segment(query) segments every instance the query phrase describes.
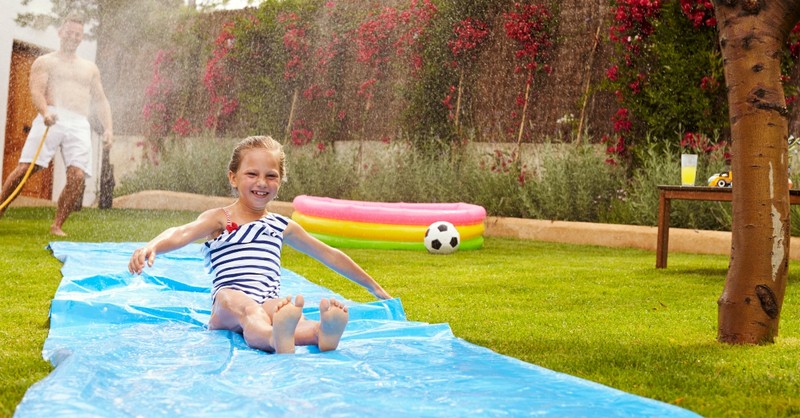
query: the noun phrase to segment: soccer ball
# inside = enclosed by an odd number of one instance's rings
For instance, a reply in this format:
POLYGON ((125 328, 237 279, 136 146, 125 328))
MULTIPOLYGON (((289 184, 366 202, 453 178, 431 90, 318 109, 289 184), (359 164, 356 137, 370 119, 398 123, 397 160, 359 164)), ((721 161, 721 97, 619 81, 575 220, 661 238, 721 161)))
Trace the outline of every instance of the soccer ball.
POLYGON ((460 242, 460 235, 454 225, 445 221, 438 221, 430 225, 426 231, 424 239, 424 244, 428 252, 435 254, 450 254, 454 252, 458 249, 460 242))

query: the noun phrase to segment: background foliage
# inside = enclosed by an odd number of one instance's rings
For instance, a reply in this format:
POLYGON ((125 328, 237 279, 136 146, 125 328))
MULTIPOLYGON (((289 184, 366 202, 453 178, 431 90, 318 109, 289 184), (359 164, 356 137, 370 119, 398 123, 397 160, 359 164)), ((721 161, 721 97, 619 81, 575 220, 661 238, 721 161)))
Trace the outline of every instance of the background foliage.
MULTIPOLYGON (((510 141, 522 117, 528 117, 523 129, 561 134, 555 122, 575 107, 578 83, 556 86, 558 78, 574 78, 573 69, 581 68, 582 86, 603 73, 598 65, 584 68, 580 53, 590 53, 592 41, 578 38, 580 32, 593 31, 607 7, 605 0, 552 2, 537 2, 554 16, 552 77, 535 88, 524 116, 518 100, 525 84, 525 75, 515 72, 514 40, 505 34, 503 16, 527 3, 452 0, 334 1, 308 0, 264 1, 256 8, 234 11, 200 12, 159 0, 131 3, 114 0, 55 0, 86 11, 99 19, 98 59, 115 116, 115 131, 119 134, 145 135, 159 147, 166 130, 167 136, 240 136, 258 131, 286 139, 327 143, 340 140, 389 140, 409 137, 422 149, 428 144, 468 139, 502 142, 510 141), (454 25, 465 18, 480 20, 490 32, 481 47, 456 59, 447 44, 455 38, 454 25), (232 111, 218 125, 206 123, 216 95, 207 82, 216 75, 228 81, 225 92, 232 111), (456 85, 464 87, 458 128, 452 122, 452 111, 444 102, 456 85), (162 106, 164 115, 147 112, 154 105, 162 106), (572 41, 568 48, 559 41, 567 32, 572 41), (562 16, 580 24, 561 27, 562 16), (218 42, 226 29, 230 36, 222 46, 218 42), (154 87, 171 87, 166 92, 154 87), (459 61, 458 72, 452 65, 459 61)), ((593 100, 604 93, 592 92, 593 99, 586 107, 591 114, 603 113, 605 100, 593 100)), ((537 133, 526 134, 525 141, 541 140, 537 133)), ((63 7, 54 8, 54 14, 63 13, 63 7)))
MULTIPOLYGON (((333 147, 320 150, 310 145, 286 145, 288 181, 282 187, 278 199, 286 202, 301 194, 374 201, 439 202, 463 201, 484 206, 490 215, 541 219, 645 225, 655 226, 658 206, 657 185, 676 183, 680 177, 680 156, 654 145, 642 154, 640 166, 629 175, 623 166, 606 164, 604 151, 595 145, 546 143, 535 147, 536 160, 517 168, 509 152, 498 149, 485 153, 444 151, 435 155, 417 152, 411 143, 397 141, 389 144, 376 144, 365 167, 359 171, 354 163, 355 153, 333 147)), ((225 176, 230 152, 236 140, 187 139, 170 142, 160 164, 147 163, 123 180, 115 190, 115 195, 123 195, 145 190, 159 189, 225 196, 231 195, 225 176)), ((672 204, 672 227, 730 230, 730 204, 720 203, 676 201, 672 204)), ((700 156, 698 184, 711 175, 724 169, 726 161, 724 151, 719 150, 700 156)), ((800 233, 800 223, 793 221, 793 232, 800 233)), ((800 216, 800 209, 792 206, 793 217, 800 216)))
MULTIPOLYGON (((235 11, 199 12, 165 0, 146 0, 133 7, 117 0, 56 0, 54 15, 76 6, 99 18, 100 48, 99 59, 120 131, 143 135, 149 162, 119 190, 134 190, 146 186, 226 194, 226 185, 195 184, 195 163, 208 160, 202 153, 227 154, 217 139, 269 133, 286 143, 300 172, 283 190, 289 196, 300 192, 376 200, 472 200, 498 215, 651 224, 655 215, 655 185, 675 182, 680 151, 701 153, 700 181, 726 168, 728 135, 725 95, 711 2, 700 0, 525 1, 407 0, 377 1, 265 0, 256 8, 235 11), (509 31, 509 21, 526 8, 542 8, 554 17, 550 26, 529 25, 531 38, 541 35, 541 48, 552 49, 546 60, 536 63, 543 76, 532 83, 524 70, 524 31, 509 31), (377 143, 391 154, 380 160, 365 156, 363 142, 377 143), (358 142, 356 155, 342 158, 337 143, 358 142), (606 167, 598 150, 584 145, 605 142, 607 160, 620 166, 606 167), (492 143, 487 154, 468 153, 470 143, 492 143), (502 145, 518 141, 541 145, 512 149, 502 145), (181 152, 194 161, 182 161, 181 152)), ((676 204, 678 226, 726 229, 730 219, 724 206, 710 210, 676 204)), ((793 105, 799 70, 794 64, 800 50, 796 29, 785 52, 787 102, 793 105)), ((798 108, 791 106, 793 123, 798 108)))
MULTIPOLYGON (((405 0, 380 1, 264 0, 255 8, 233 11, 198 12, 174 0, 148 0, 134 4, 117 0, 52 0, 53 13, 47 15, 21 14, 17 20, 26 24, 45 23, 71 9, 80 9, 98 20, 99 61, 108 85, 119 133, 143 134, 160 143, 169 135, 242 136, 253 132, 268 133, 283 139, 327 144, 342 140, 386 140, 410 138, 419 149, 466 140, 513 142, 520 121, 527 117, 525 142, 573 140, 579 126, 598 142, 605 134, 611 153, 621 155, 647 140, 674 146, 674 133, 693 133, 729 143, 723 78, 711 2, 704 0, 527 1, 405 0), (549 62, 541 62, 553 75, 534 86, 529 104, 525 99, 525 73, 520 70, 518 40, 508 28, 509 16, 527 7, 543 8, 553 16, 553 25, 545 34, 554 47, 549 62), (465 21, 476 22, 486 33, 477 45, 457 51, 452 42, 462 42, 469 34, 456 29, 465 21), (523 113, 521 102, 531 105, 523 113), (162 112, 148 112, 156 105, 162 112)), ((798 50, 796 31, 786 52, 786 84, 790 104, 798 81, 794 63, 798 50)), ((529 38, 535 38, 535 26, 529 25, 529 38)))
MULTIPOLYGON (((727 148, 731 142, 728 115, 727 96, 713 5, 709 0, 683 0, 661 1, 615 0, 609 39, 615 48, 616 58, 608 68, 605 88, 613 92, 617 100, 617 110, 612 118, 614 133, 604 139, 608 144, 608 152, 618 159, 637 165, 640 159, 654 144, 662 149, 680 152, 706 153, 727 148)), ((797 65, 797 27, 788 42, 783 56, 784 84, 788 107, 793 123, 797 121, 796 97, 797 81, 791 75, 797 65)))

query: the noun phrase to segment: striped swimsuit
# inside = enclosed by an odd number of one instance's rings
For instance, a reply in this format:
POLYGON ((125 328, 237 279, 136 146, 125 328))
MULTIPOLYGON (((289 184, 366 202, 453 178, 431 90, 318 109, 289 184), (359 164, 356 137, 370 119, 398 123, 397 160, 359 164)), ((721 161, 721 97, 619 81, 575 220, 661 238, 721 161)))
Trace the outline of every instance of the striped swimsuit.
POLYGON ((278 298, 280 289, 280 257, 283 239, 283 232, 288 224, 288 219, 280 215, 270 213, 260 219, 241 226, 230 232, 226 229, 220 236, 206 242, 203 248, 206 268, 213 274, 212 301, 220 289, 227 288, 239 290, 258 303, 262 303, 266 300, 278 298))

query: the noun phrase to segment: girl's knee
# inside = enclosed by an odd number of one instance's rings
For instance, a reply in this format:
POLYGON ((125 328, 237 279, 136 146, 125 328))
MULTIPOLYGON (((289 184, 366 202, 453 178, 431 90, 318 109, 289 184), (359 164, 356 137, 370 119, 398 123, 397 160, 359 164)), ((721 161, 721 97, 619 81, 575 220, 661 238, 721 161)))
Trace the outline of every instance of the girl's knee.
POLYGON ((245 306, 243 310, 243 314, 246 319, 250 321, 255 321, 264 322, 268 324, 272 324, 271 323, 269 316, 261 306, 262 305, 254 304, 245 306))
POLYGON ((212 309, 212 316, 210 323, 216 328, 225 328, 239 331, 246 325, 257 325, 265 322, 269 324, 269 318, 260 306, 245 296, 236 293, 238 292, 226 289, 222 289, 215 294, 212 309))

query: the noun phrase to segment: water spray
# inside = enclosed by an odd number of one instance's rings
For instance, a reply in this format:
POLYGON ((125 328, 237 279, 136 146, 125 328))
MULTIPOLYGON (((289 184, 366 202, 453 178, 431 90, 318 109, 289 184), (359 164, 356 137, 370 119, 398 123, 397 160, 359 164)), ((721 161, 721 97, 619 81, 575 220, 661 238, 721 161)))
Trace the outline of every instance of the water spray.
POLYGON ((36 163, 36 161, 45 141, 50 127, 47 126, 34 156, 23 178, 14 191, 0 206, 0 210, 3 210, 15 197, 20 191, 24 185, 26 181, 32 172, 36 163))

